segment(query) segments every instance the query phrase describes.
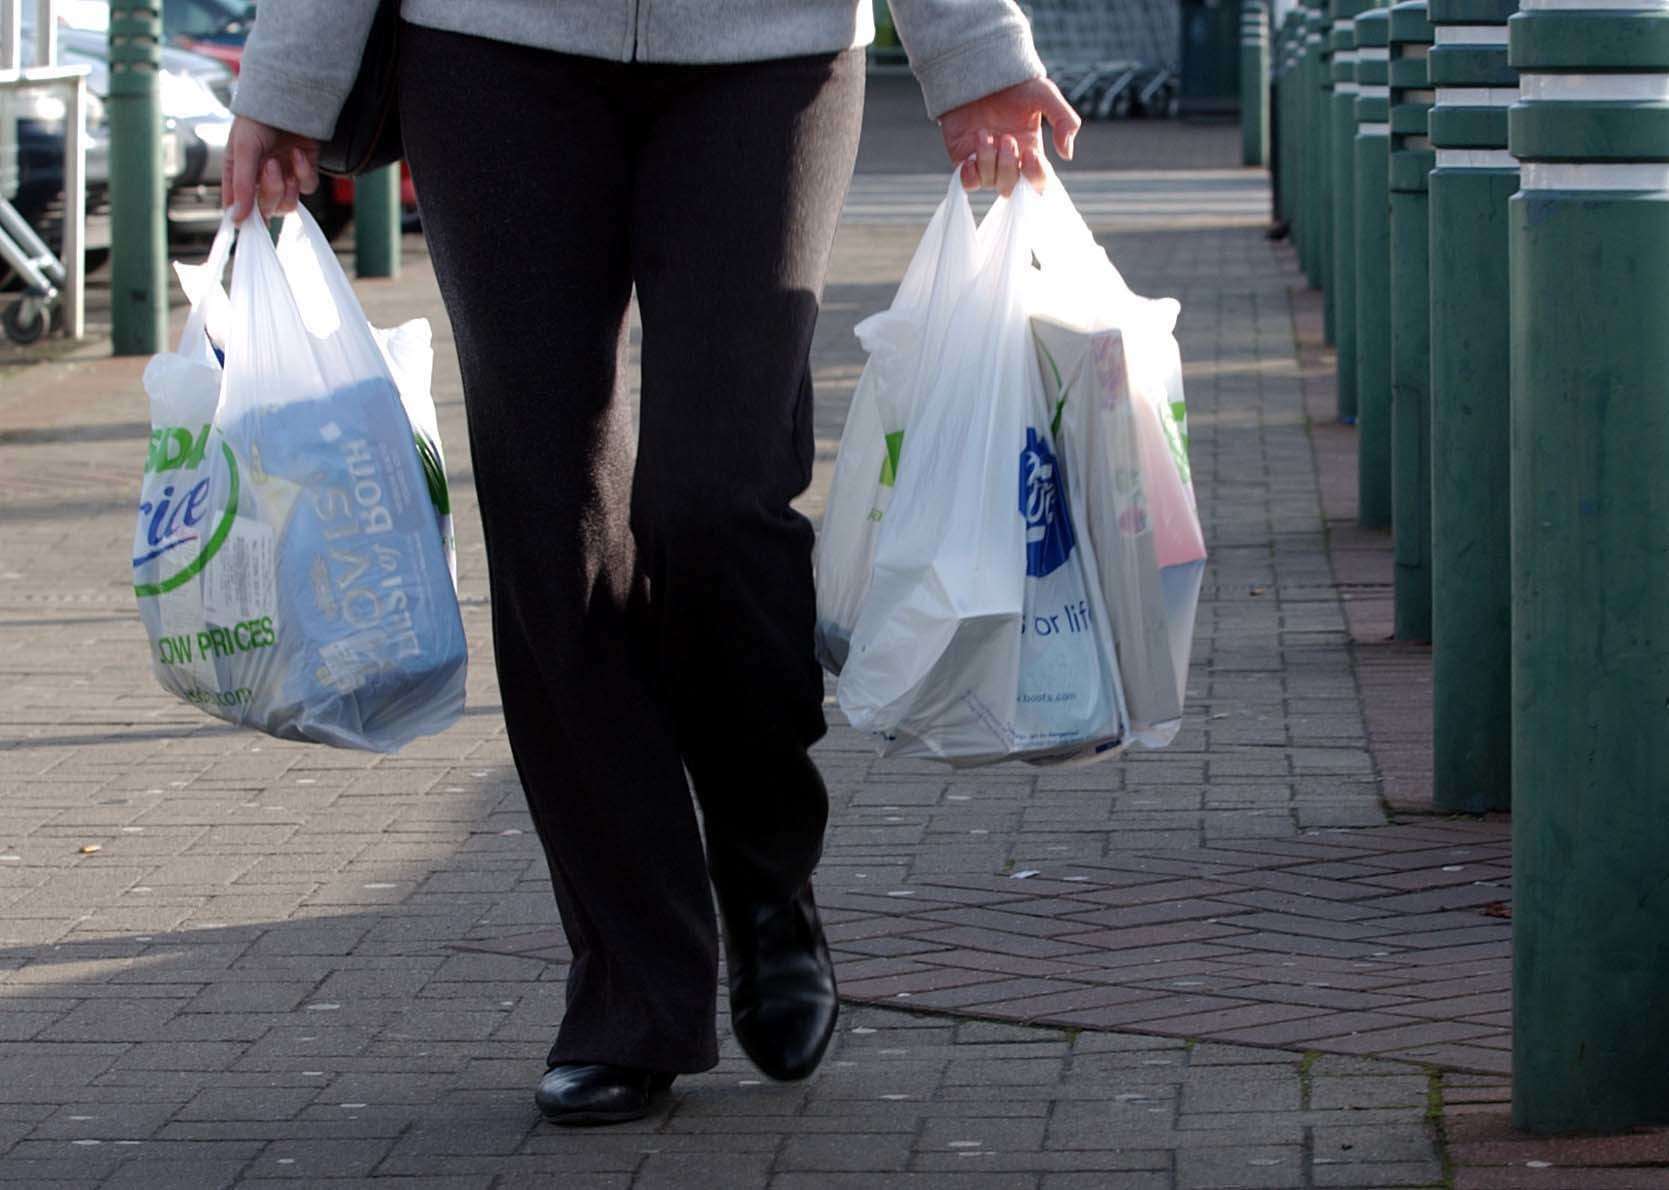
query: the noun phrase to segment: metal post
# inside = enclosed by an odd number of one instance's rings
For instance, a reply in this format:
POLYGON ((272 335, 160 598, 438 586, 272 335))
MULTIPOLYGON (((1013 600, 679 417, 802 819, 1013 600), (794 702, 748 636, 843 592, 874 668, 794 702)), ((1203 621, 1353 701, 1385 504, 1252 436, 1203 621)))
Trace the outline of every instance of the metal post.
MULTIPOLYGON (((1306 144, 1305 221, 1308 226, 1306 237, 1309 250, 1304 264, 1311 289, 1322 289, 1326 283, 1330 253, 1328 207, 1324 199, 1327 192, 1327 142, 1323 134, 1332 81, 1325 76, 1329 65, 1324 61, 1326 19, 1320 9, 1312 6, 1307 13, 1305 48, 1306 91, 1306 144)), ((1332 341, 1331 318, 1324 333, 1328 343, 1332 341)))
POLYGON ((400 193, 402 168, 396 163, 359 176, 354 180, 354 201, 356 273, 361 278, 388 278, 398 276, 400 261, 401 217, 400 193))
POLYGON ((58 62, 58 33, 56 15, 56 0, 35 0, 36 17, 34 27, 33 65, 40 67, 55 66, 58 62))
POLYGON ((1443 810, 1470 812, 1506 809, 1511 801, 1511 601, 1509 567, 1509 359, 1507 202, 1518 186, 1517 164, 1507 150, 1507 108, 1516 98, 1516 75, 1507 62, 1506 26, 1516 0, 1427 0, 1436 40, 1427 62, 1437 99, 1428 119, 1437 162, 1429 180, 1431 299, 1434 802, 1443 810))
POLYGON ((20 70, 23 64, 21 50, 21 26, 22 0, 0 0, 0 71, 14 73, 20 70))
POLYGON ((1390 17, 1387 9, 1379 8, 1362 12, 1356 20, 1358 94, 1356 98, 1353 164, 1355 179, 1354 251, 1356 275, 1356 375, 1359 498, 1358 523, 1365 528, 1390 528, 1392 519, 1389 270, 1389 202, 1388 197, 1389 119, 1388 54, 1390 17))
POLYGON ((83 72, 64 88, 67 92, 63 224, 61 249, 65 278, 61 291, 64 330, 70 339, 81 339, 85 334, 85 286, 86 264, 84 243, 86 204, 86 76, 83 72))
POLYGON ((1277 113, 1282 122, 1278 143, 1283 154, 1281 196, 1283 204, 1283 216, 1289 224, 1289 237, 1302 267, 1305 252, 1304 235, 1304 196, 1306 159, 1309 149, 1304 135, 1306 103, 1303 67, 1306 17, 1303 9, 1295 7, 1288 12, 1286 23, 1288 38, 1277 113))
POLYGON ((1302 271, 1304 252, 1302 229, 1305 156, 1308 150, 1303 137, 1305 101, 1303 90, 1303 67, 1306 12, 1301 6, 1289 9, 1286 21, 1288 39, 1278 114, 1283 121, 1280 143, 1284 146, 1285 176, 1282 193, 1286 205, 1284 215, 1289 225, 1289 239, 1302 271))
POLYGON ((1268 32, 1268 48, 1269 66, 1265 81, 1268 111, 1268 141, 1265 155, 1270 177, 1271 209, 1272 225, 1283 221, 1281 190, 1283 181, 1279 121, 1279 91, 1282 67, 1284 32, 1279 26, 1270 25, 1268 32))
POLYGON ((1331 34, 1333 91, 1329 123, 1331 177, 1329 183, 1332 219, 1333 267, 1328 296, 1335 343, 1337 408, 1339 420, 1352 425, 1357 417, 1356 327, 1356 281, 1354 235, 1354 174, 1352 146, 1356 128, 1354 109, 1357 90, 1355 16, 1369 6, 1370 0, 1331 0, 1332 26, 1331 34))
POLYGON ((1318 0, 1315 15, 1315 100, 1314 121, 1310 133, 1315 139, 1315 236, 1315 286, 1322 291, 1322 341, 1333 344, 1337 330, 1334 320, 1338 313, 1327 291, 1334 283, 1334 205, 1327 194, 1332 177, 1332 140, 1329 135, 1334 107, 1334 48, 1329 36, 1332 31, 1332 19, 1326 13, 1330 0, 1318 0))
POLYGON ((1424 0, 1406 0, 1390 9, 1390 296, 1394 567, 1394 634, 1397 640, 1428 641, 1431 637, 1430 508, 1430 366, 1429 241, 1427 177, 1436 160, 1427 134, 1429 109, 1434 96, 1428 85, 1427 56, 1434 36, 1424 0))
POLYGON ((160 0, 125 0, 111 8, 109 33, 110 87, 108 107, 111 142, 110 150, 112 335, 115 355, 150 354, 162 350, 167 330, 166 195, 161 143, 162 131, 159 91, 161 24, 160 0))
POLYGON ((1239 13, 1235 6, 1215 0, 1183 0, 1180 4, 1181 56, 1178 72, 1180 113, 1186 115, 1233 115, 1240 96, 1238 39, 1239 13))
POLYGON ((1283 121, 1280 143, 1284 146, 1286 166, 1282 192, 1286 206, 1284 214, 1292 228, 1290 238, 1295 250, 1301 254, 1303 249, 1302 225, 1305 163, 1309 148, 1304 135, 1306 104, 1303 69, 1306 15, 1302 8, 1293 8, 1289 13, 1290 30, 1285 74, 1283 80, 1279 112, 1283 121))
POLYGON ((1522 166, 1522 189, 1509 201, 1511 307, 1514 968, 1513 1123, 1535 1133, 1610 1132, 1669 1122, 1669 654, 1669 243, 1669 15, 1662 5, 1541 0, 1511 21, 1511 63, 1521 71, 1521 101, 1510 111, 1510 149, 1522 166))
POLYGON ((1284 93, 1288 42, 1288 23, 1283 21, 1281 25, 1272 29, 1271 64, 1269 83, 1270 111, 1270 140, 1268 148, 1273 216, 1275 224, 1290 224, 1287 197, 1290 180, 1284 93))
POLYGON ((1268 164, 1269 118, 1268 72, 1269 68, 1269 36, 1267 16, 1263 0, 1244 0, 1242 11, 1241 50, 1241 100, 1242 160, 1245 165, 1258 166, 1268 164))

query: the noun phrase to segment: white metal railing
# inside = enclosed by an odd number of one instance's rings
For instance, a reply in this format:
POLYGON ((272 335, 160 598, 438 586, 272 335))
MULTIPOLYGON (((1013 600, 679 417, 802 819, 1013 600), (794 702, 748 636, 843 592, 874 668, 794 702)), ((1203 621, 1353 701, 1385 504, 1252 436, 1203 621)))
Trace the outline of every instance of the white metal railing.
MULTIPOLYGON (((25 66, 22 51, 22 20, 24 0, 0 0, 0 90, 46 89, 62 94, 65 103, 64 202, 62 241, 59 257, 62 275, 58 299, 64 311, 63 327, 70 338, 81 339, 85 332, 86 124, 86 81, 91 68, 85 65, 66 66, 58 63, 57 0, 36 0, 32 62, 25 66)), ((15 127, 0 134, 15 138, 15 127)))

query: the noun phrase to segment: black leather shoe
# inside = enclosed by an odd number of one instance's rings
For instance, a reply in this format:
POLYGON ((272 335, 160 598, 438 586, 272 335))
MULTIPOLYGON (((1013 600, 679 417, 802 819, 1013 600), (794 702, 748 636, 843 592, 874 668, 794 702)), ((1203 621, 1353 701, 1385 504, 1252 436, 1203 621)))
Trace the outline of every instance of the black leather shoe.
POLYGON ((536 1104, 546 1119, 561 1125, 596 1125, 633 1121, 647 1114, 656 1096, 670 1086, 675 1075, 604 1064, 565 1063, 551 1067, 538 1084, 535 1095, 536 1104))
POLYGON ((787 905, 730 904, 725 911, 731 1019, 735 1035, 748 1058, 767 1076, 778 1081, 797 1081, 810 1075, 819 1064, 831 1038, 838 1015, 838 1002, 832 961, 809 885, 787 905))

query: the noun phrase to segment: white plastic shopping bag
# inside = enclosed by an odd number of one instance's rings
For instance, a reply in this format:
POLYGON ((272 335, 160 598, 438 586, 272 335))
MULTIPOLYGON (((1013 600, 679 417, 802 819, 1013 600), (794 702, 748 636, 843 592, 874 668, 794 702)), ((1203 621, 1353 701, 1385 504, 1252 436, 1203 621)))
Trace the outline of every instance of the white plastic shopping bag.
POLYGON ((905 429, 923 360, 936 360, 943 346, 953 304, 975 275, 979 262, 973 215, 956 178, 937 209, 914 254, 890 308, 861 321, 854 330, 869 357, 855 389, 840 443, 829 499, 819 531, 816 556, 817 600, 816 650, 820 661, 829 671, 838 675, 845 663, 856 618, 868 590, 878 532, 894 492, 905 429))
POLYGON ((434 357, 431 328, 427 319, 408 320, 392 329, 370 328, 397 387, 402 405, 412 428, 414 440, 442 540, 450 576, 456 589, 456 543, 448 483, 436 409, 431 390, 434 357))
MULTIPOLYGON (((194 305, 178 351, 155 356, 145 372, 153 429, 134 534, 134 591, 151 642, 153 670, 163 687, 218 717, 283 737, 385 751, 448 726, 461 714, 467 658, 434 482, 439 463, 438 437, 428 425, 436 466, 426 468, 389 366, 331 249, 305 211, 288 216, 277 247, 256 215, 241 225, 229 296, 219 292, 235 229, 224 220, 205 267, 181 273, 194 305)), ((412 332, 391 350, 417 386, 421 352, 412 332)))
MULTIPOLYGON (((859 611, 838 689, 839 704, 856 727, 883 735, 888 753, 930 755, 962 765, 1015 757, 1054 762, 1108 753, 1122 742, 1125 720, 1106 609, 1098 588, 1090 541, 1073 523, 1072 477, 1056 450, 1054 411, 1046 404, 1027 319, 1033 258, 1030 237, 1039 197, 1023 186, 1011 200, 999 200, 978 230, 976 269, 949 311, 943 343, 920 360, 887 515, 878 528, 871 584, 859 611)), ((967 199, 957 187, 947 201, 965 206, 967 199)))
POLYGON ((1084 508, 1079 521, 1091 540, 1116 645, 1132 740, 1154 748, 1170 743, 1180 726, 1194 626, 1206 553, 1191 480, 1181 366, 1173 329, 1180 309, 1173 299, 1143 299, 1128 288, 1055 179, 1039 204, 1044 215, 1032 242, 1038 267, 1031 304, 1034 339, 1046 391, 1062 413, 1061 441, 1070 473, 1077 475, 1084 508))

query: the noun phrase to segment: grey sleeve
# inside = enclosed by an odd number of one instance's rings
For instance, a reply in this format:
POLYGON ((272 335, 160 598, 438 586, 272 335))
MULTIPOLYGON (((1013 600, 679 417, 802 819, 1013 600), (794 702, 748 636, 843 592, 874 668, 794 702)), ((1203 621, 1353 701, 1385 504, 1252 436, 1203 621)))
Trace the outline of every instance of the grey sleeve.
POLYGON ((889 0, 896 27, 924 93, 929 115, 936 119, 946 111, 1047 72, 1033 46, 1029 23, 1013 0, 889 0))
POLYGON ((359 68, 378 0, 262 0, 243 55, 233 103, 234 112, 287 131, 320 139, 329 138, 359 68))

